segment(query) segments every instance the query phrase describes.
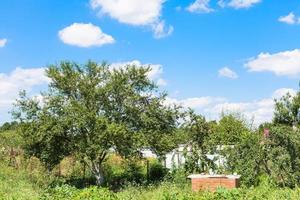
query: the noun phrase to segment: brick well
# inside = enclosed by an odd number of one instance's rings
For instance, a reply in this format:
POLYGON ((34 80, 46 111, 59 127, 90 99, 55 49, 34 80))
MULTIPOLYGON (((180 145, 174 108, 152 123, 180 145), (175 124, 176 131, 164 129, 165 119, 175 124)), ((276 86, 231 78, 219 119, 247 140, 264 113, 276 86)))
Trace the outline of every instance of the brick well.
POLYGON ((240 176, 230 175, 207 175, 194 174, 187 177, 190 178, 192 183, 192 190, 195 191, 205 190, 214 191, 219 187, 230 189, 239 187, 239 184, 240 176))

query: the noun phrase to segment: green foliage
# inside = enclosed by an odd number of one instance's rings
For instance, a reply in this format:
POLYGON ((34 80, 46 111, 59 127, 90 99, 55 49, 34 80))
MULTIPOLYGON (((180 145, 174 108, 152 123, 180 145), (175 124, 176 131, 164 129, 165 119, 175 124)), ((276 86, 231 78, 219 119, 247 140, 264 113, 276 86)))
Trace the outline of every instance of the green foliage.
POLYGON ((297 96, 292 96, 292 95, 288 93, 280 99, 275 100, 275 106, 274 117, 273 122, 276 124, 282 124, 291 126, 300 124, 300 109, 300 92, 299 92, 295 95, 297 96))
POLYGON ((242 139, 244 138, 244 134, 247 134, 250 130, 247 126, 247 125, 244 119, 239 115, 230 113, 231 114, 224 115, 226 114, 222 114, 220 121, 216 124, 212 125, 211 129, 212 128, 214 133, 211 137, 212 142, 217 145, 233 145, 237 143, 242 139))
POLYGON ((129 186, 117 192, 111 191, 105 188, 95 187, 88 187, 80 189, 67 185, 56 186, 45 189, 32 183, 27 173, 22 170, 17 170, 13 168, 0 165, 0 199, 7 200, 19 199, 24 200, 34 199, 49 200, 125 200, 129 199, 134 200, 143 200, 147 199, 158 200, 225 200, 242 200, 246 199, 253 200, 277 200, 288 199, 295 200, 300 198, 300 189, 296 187, 295 189, 277 187, 266 177, 260 180, 260 185, 256 187, 232 189, 233 190, 227 190, 223 188, 219 188, 216 192, 212 193, 207 191, 193 192, 191 190, 191 185, 184 182, 177 184, 169 182, 163 182, 157 185, 141 186, 129 186))
POLYGON ((261 176, 266 176, 279 186, 287 187, 294 187, 300 183, 300 173, 299 175, 300 167, 300 135, 298 130, 293 130, 291 126, 267 124, 264 127, 269 129, 270 133, 269 136, 263 136, 262 129, 257 132, 245 132, 238 143, 235 144, 234 147, 226 148, 222 151, 227 160, 227 169, 232 173, 238 173, 241 177, 242 183, 248 186, 259 184, 261 176))
POLYGON ((33 184, 29 180, 28 174, 23 170, 16 170, 15 168, 9 167, 5 165, 2 163, 0 163, 0 199, 3 200, 15 200, 13 199, 22 200, 37 200, 41 191, 41 190, 38 186, 33 184))
POLYGON ((272 177, 272 178, 278 185, 282 186, 286 186, 293 187, 300 184, 300 134, 299 130, 295 130, 291 127, 285 126, 271 126, 270 129, 270 137, 266 138, 263 145, 265 156, 266 161, 265 170, 268 175, 272 177))
POLYGON ((149 167, 149 181, 154 182, 158 182, 163 180, 167 174, 168 173, 168 169, 165 168, 161 163, 161 162, 156 161, 158 160, 152 160, 154 161, 150 162, 149 167))
POLYGON ((23 142, 22 139, 22 138, 16 131, 10 130, 11 131, 6 131, 0 132, 0 147, 11 148, 17 148, 21 147, 23 142))
POLYGON ((186 159, 184 166, 187 172, 192 173, 200 173, 207 172, 213 166, 213 162, 209 159, 207 157, 209 150, 208 142, 211 131, 209 123, 207 123, 204 117, 196 114, 192 111, 188 111, 188 120, 184 123, 184 128, 188 133, 190 137, 190 140, 185 149, 184 155, 186 159))
POLYGON ((189 173, 187 173, 186 169, 185 169, 182 167, 178 168, 176 168, 171 170, 167 175, 165 178, 166 181, 169 182, 173 183, 177 185, 186 185, 190 180, 189 181, 187 177, 188 177, 189 173))
POLYGON ((42 197, 39 199, 44 200, 111 200, 116 199, 114 194, 107 189, 103 188, 92 187, 81 190, 74 188, 76 187, 72 187, 65 185, 64 186, 52 188, 48 189, 46 193, 44 193, 42 197))
POLYGON ((183 200, 198 199, 300 199, 300 126, 300 91, 294 97, 289 94, 276 101, 273 123, 262 124, 258 130, 253 130, 241 116, 234 114, 222 115, 219 122, 207 122, 205 118, 190 111, 181 114, 179 106, 165 106, 166 93, 160 93, 157 87, 147 76, 151 69, 128 65, 118 69, 113 69, 105 63, 100 64, 89 62, 82 66, 69 62, 63 62, 58 65, 51 65, 47 70, 47 75, 51 80, 48 92, 42 93, 43 103, 27 97, 26 92, 21 92, 13 113, 18 122, 6 123, 0 127, 0 199, 42 199, 46 200, 83 199, 95 200, 148 199, 183 200), (190 173, 208 173, 211 169, 220 173, 240 174, 243 188, 228 190, 221 188, 212 193, 206 191, 192 192, 186 176, 190 173), (186 161, 183 168, 175 169, 168 173, 160 162, 166 153, 176 148, 179 144, 187 144, 184 153, 186 161), (146 161, 140 158, 139 149, 148 146, 159 156, 159 160, 150 161, 148 175, 146 169, 146 161), (217 154, 226 162, 221 166, 217 166, 214 160, 208 159, 207 154, 217 154), (104 184, 108 188, 90 187, 93 183, 104 184), (268 129, 270 134, 263 134, 264 129, 268 129), (181 119, 186 119, 180 126, 181 119), (45 185, 49 188, 44 191, 45 185))
POLYGON ((18 125, 19 124, 15 121, 11 122, 5 122, 0 128, 0 132, 11 131, 17 129, 18 125))
POLYGON ((260 143, 261 139, 260 135, 252 132, 247 132, 239 139, 240 141, 233 146, 224 147, 220 152, 226 159, 225 168, 229 173, 236 173, 241 175, 241 179, 242 183, 248 186, 254 185, 258 185, 258 179, 261 174, 262 156, 262 147, 260 143))
POLYGON ((146 167, 142 164, 144 163, 139 162, 136 160, 126 160, 125 163, 125 173, 123 174, 123 178, 128 184, 130 183, 134 185, 137 184, 142 184, 144 181, 145 183, 146 175, 143 170, 146 167))
POLYGON ((51 65, 47 70, 47 75, 51 80, 48 92, 43 94, 43 104, 29 98, 22 92, 16 104, 14 115, 21 122, 21 132, 26 142, 24 149, 26 154, 37 157, 51 170, 65 157, 72 154, 76 156, 89 167, 99 184, 103 183, 103 165, 109 152, 113 149, 120 155, 124 157, 133 157, 137 155, 138 149, 144 146, 150 146, 159 155, 163 155, 174 147, 172 137, 175 132, 180 114, 177 107, 164 106, 166 94, 159 94, 157 86, 147 77, 151 69, 135 66, 125 66, 119 69, 111 69, 109 65, 90 62, 82 66, 69 62, 63 62, 58 65, 51 65))
POLYGON ((58 187, 47 191, 43 194, 42 200, 69 200, 73 199, 92 200, 104 199, 109 200, 125 200, 129 199, 134 200, 143 200, 147 199, 158 200, 245 200, 243 199, 252 200, 279 200, 286 199, 295 200, 300 198, 300 189, 297 188, 293 190, 288 188, 275 188, 267 183, 255 188, 250 188, 248 189, 244 188, 228 190, 220 188, 214 193, 205 191, 195 192, 191 191, 190 185, 178 185, 170 183, 163 183, 157 186, 139 187, 129 187, 117 193, 112 192, 102 188, 92 187, 81 190, 67 186, 58 187))

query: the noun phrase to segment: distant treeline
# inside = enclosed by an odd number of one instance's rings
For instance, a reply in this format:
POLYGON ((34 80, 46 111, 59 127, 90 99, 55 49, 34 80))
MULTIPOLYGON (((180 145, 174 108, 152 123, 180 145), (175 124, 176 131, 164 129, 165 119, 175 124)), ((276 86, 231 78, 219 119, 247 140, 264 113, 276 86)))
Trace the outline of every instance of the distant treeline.
POLYGON ((18 122, 14 121, 12 122, 6 122, 1 126, 0 127, 0 132, 8 131, 11 130, 15 130, 18 126, 18 122))

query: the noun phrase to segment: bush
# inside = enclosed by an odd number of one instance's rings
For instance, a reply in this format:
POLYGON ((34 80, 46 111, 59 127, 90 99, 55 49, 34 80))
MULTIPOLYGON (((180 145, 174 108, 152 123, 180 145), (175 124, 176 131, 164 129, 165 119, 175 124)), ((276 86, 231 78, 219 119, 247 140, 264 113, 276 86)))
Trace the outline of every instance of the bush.
POLYGON ((168 172, 168 168, 167 170, 161 163, 156 160, 155 160, 151 162, 150 161, 149 170, 149 181, 154 182, 162 181, 164 179, 168 172))
POLYGON ((123 159, 120 157, 115 155, 111 155, 106 162, 104 168, 104 173, 105 185, 111 189, 115 191, 117 191, 126 186, 130 184, 133 185, 140 185, 145 183, 146 181, 146 167, 145 163, 139 160, 127 160, 123 159))
POLYGON ((183 185, 187 183, 188 179, 187 177, 188 175, 185 170, 184 168, 178 168, 176 169, 175 169, 169 172, 166 177, 165 180, 176 184, 183 185))

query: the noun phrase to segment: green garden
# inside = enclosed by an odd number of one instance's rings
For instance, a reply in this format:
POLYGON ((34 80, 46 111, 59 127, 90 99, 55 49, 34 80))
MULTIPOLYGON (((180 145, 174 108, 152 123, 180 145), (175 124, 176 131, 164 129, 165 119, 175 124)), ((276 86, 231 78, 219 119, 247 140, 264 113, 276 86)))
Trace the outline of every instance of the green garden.
POLYGON ((200 114, 176 104, 167 103, 167 92, 160 89, 147 75, 151 69, 132 65, 112 69, 109 64, 90 61, 83 65, 71 62, 64 62, 48 66, 46 73, 50 81, 47 90, 41 93, 41 98, 29 97, 25 91, 21 91, 12 111, 14 121, 4 123, 0 129, 0 199, 7 200, 19 199, 66 200, 80 199, 95 200, 141 200, 150 199, 154 200, 225 199, 300 199, 300 92, 294 96, 287 94, 279 99, 275 99, 274 116, 272 122, 261 124, 254 124, 240 113, 222 112, 218 121, 210 121, 200 114), (188 175, 201 173, 236 174, 241 176, 241 188, 231 189, 219 188, 216 192, 202 191, 193 193, 188 175), (166 154, 177 149, 180 144, 185 147, 182 154, 185 158, 185 162, 170 169, 165 166, 166 154), (140 151, 144 148, 149 149, 157 156, 153 158, 144 157, 140 151), (208 158, 209 153, 216 155, 213 159, 208 158), (218 158, 225 161, 221 164, 217 163, 218 158))

